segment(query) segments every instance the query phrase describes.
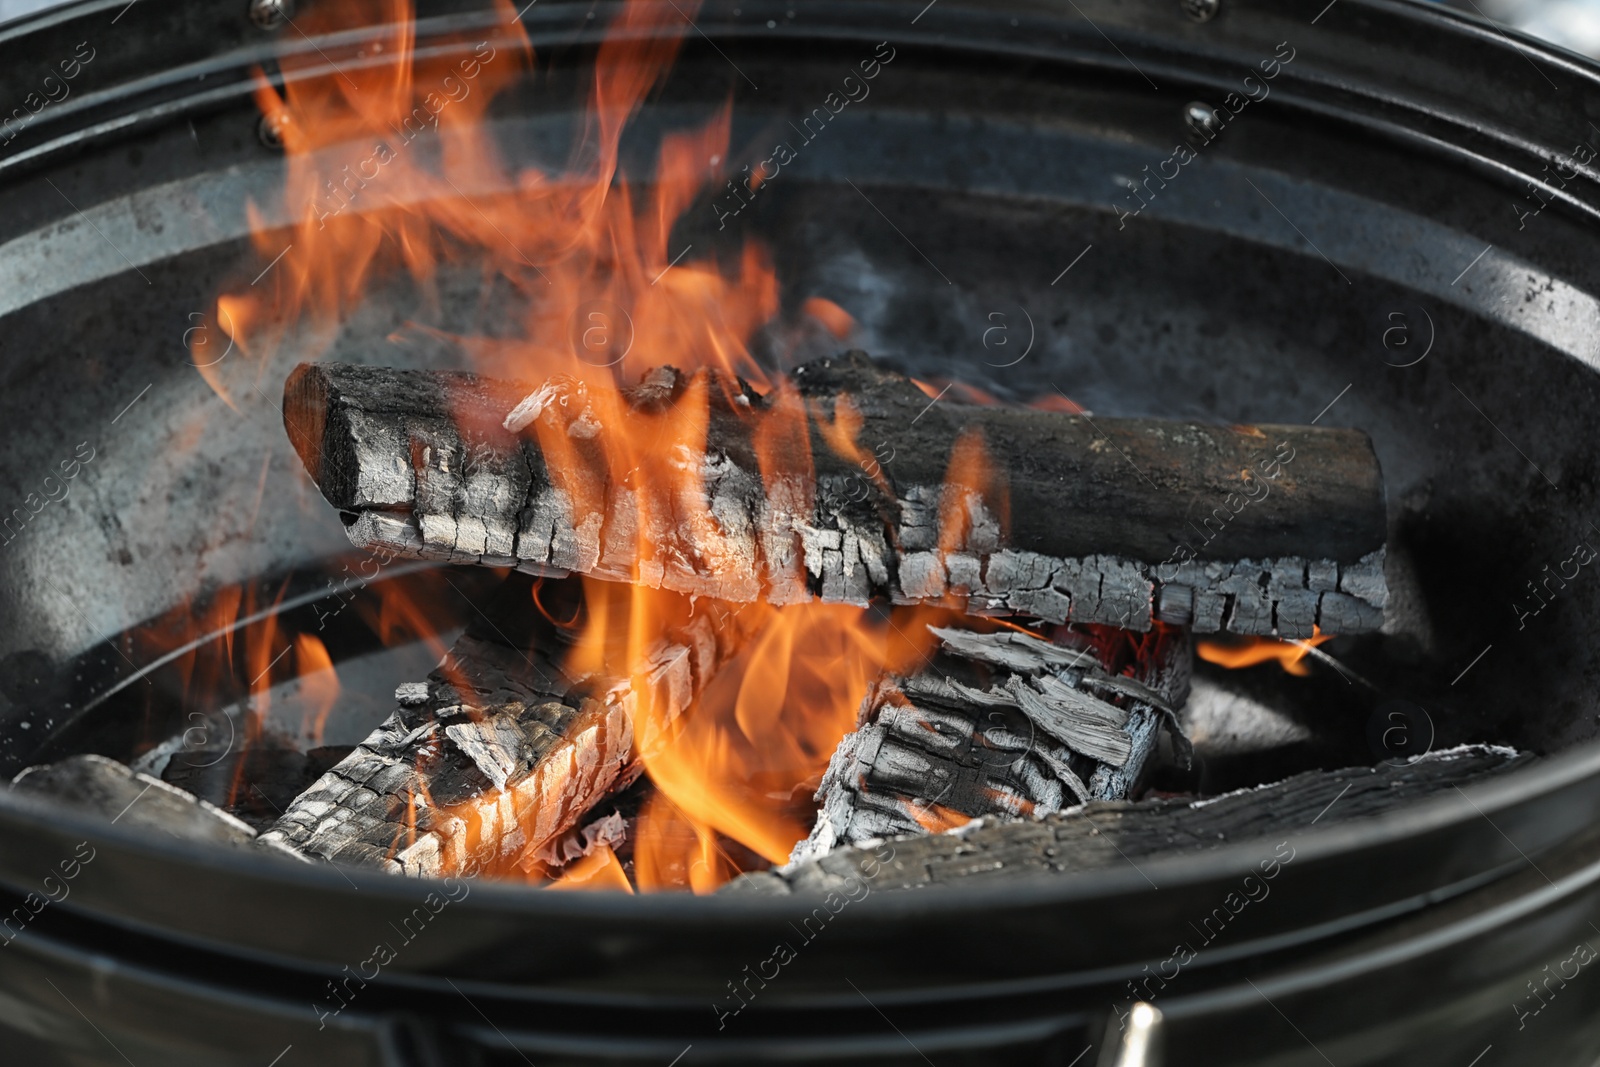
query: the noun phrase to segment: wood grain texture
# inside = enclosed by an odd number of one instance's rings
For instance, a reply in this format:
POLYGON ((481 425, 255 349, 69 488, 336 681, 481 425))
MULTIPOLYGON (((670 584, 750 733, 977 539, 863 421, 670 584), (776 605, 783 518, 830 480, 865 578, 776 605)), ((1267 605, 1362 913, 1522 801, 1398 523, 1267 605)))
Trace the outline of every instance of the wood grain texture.
POLYGON ((1504 774, 1536 761, 1533 755, 1495 746, 1467 746, 1431 754, 1412 763, 1304 773, 1276 783, 1199 801, 1179 798, 1124 802, 1093 802, 1037 820, 1007 821, 989 820, 951 832, 893 841, 893 859, 884 865, 873 848, 843 848, 783 872, 769 871, 742 875, 721 892, 774 894, 823 893, 866 880, 876 889, 919 889, 984 885, 1042 876, 1062 877, 1156 857, 1217 848, 1229 843, 1303 830, 1315 821, 1321 826, 1379 816, 1467 783, 1504 774))

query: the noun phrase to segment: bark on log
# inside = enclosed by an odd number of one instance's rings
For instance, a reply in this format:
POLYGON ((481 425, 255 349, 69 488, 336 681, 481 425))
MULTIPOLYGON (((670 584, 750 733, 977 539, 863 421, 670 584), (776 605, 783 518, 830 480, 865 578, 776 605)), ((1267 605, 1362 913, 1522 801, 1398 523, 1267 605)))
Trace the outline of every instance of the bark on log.
POLYGON ((1125 799, 1134 791, 1157 746, 1162 725, 1167 724, 1181 750, 1187 747, 1173 715, 1187 694, 1191 649, 1187 632, 1165 631, 1148 639, 1153 646, 1138 678, 1112 673, 1083 634, 1068 633, 1060 644, 1008 630, 985 634, 956 628, 930 628, 941 639, 941 652, 913 677, 882 679, 862 702, 861 725, 838 745, 816 796, 821 808, 811 834, 792 852, 790 867, 822 856, 837 848, 948 827, 951 813, 968 817, 1040 817, 1089 800, 1125 799))
POLYGON ((284 418, 289 437, 326 498, 342 512, 353 544, 420 558, 516 567, 534 574, 578 572, 729 600, 865 602, 878 595, 903 603, 944 598, 975 611, 1148 630, 1154 617, 1209 632, 1310 636, 1314 624, 1334 634, 1375 630, 1383 620, 1385 512, 1380 472, 1369 440, 1357 430, 1278 426, 1226 427, 1145 419, 1104 419, 930 400, 912 382, 854 353, 798 368, 791 392, 762 397, 741 384, 659 369, 616 404, 570 378, 530 386, 453 373, 302 363, 285 383, 284 418), (666 457, 700 487, 688 500, 641 476, 635 483, 611 476, 601 448, 623 420, 634 430, 710 397, 704 448, 666 457), (764 428, 781 429, 795 404, 809 404, 828 425, 847 425, 841 395, 860 419, 854 459, 833 450, 813 417, 764 474, 754 443, 764 428), (977 434, 997 470, 993 479, 946 482, 952 455, 977 434), (538 441, 557 441, 569 457, 552 473, 538 441), (641 524, 654 553, 640 559, 641 524))
POLYGON ((866 882, 876 889, 903 889, 990 884, 1046 875, 1062 877, 1164 855, 1204 850, 1247 839, 1271 840, 1287 831, 1300 832, 1320 815, 1319 827, 1383 814, 1473 781, 1507 773, 1537 760, 1533 755, 1497 746, 1466 746, 1432 753, 1412 763, 1304 773, 1281 782, 1199 801, 1174 797, 1122 803, 1094 802, 1035 821, 981 822, 951 832, 893 841, 893 859, 882 863, 880 849, 845 848, 785 870, 748 873, 729 883, 721 892, 773 894, 822 894, 866 882))
MULTIPOLYGON (((560 666, 567 645, 560 630, 533 607, 529 578, 517 574, 468 628, 426 683, 409 683, 396 692, 400 707, 350 754, 300 796, 258 842, 262 847, 417 876, 502 872, 539 862, 542 849, 572 827, 610 792, 627 784, 633 740, 633 716, 639 697, 628 680, 568 677, 560 666)), ((651 651, 640 676, 650 678, 652 702, 670 718, 683 710, 738 639, 738 625, 721 616, 713 604, 697 612, 690 623, 651 651)), ((547 582, 540 591, 547 605, 565 592, 547 582)))

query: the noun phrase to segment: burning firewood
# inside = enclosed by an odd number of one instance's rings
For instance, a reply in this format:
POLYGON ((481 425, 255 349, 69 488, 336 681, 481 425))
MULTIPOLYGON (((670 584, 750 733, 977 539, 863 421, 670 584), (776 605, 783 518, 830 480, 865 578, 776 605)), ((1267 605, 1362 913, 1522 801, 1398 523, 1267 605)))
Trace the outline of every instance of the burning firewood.
MULTIPOLYGON (((289 852, 418 876, 503 870, 535 860, 609 793, 630 781, 637 693, 628 678, 571 678, 561 664, 568 638, 536 607, 528 578, 516 575, 462 636, 428 681, 400 687, 398 709, 348 756, 297 798, 258 843, 289 852)), ((738 625, 705 608, 650 651, 634 675, 648 681, 654 714, 669 720, 683 710, 737 637, 738 625)), ((544 586, 545 601, 576 590, 544 586)))
MULTIPOLYGON (((729 883, 724 893, 825 893, 865 879, 876 889, 902 889, 1015 880, 1031 874, 1060 876, 1134 863, 1151 856, 1217 848, 1250 838, 1276 843, 1280 834, 1300 835, 1315 822, 1318 827, 1377 816, 1453 789, 1529 766, 1537 757, 1504 747, 1475 745, 1434 752, 1408 763, 1307 772, 1279 782, 1204 800, 1164 798, 1133 802, 1095 802, 1048 816, 1039 821, 969 824, 954 834, 928 834, 893 843, 892 858, 885 861, 883 847, 841 848, 819 859, 804 859, 783 870, 747 874, 729 883)), ((1294 856, 1292 847, 1276 853, 1268 843, 1263 854, 1286 863, 1294 856)))
POLYGON ((1380 472, 1369 440, 1357 430, 1283 426, 1234 427, 932 402, 913 382, 853 353, 805 365, 767 395, 706 371, 689 378, 662 367, 625 393, 563 377, 530 386, 458 373, 303 363, 285 383, 284 418, 290 438, 327 500, 343 512, 355 545, 426 559, 505 566, 543 574, 579 573, 731 601, 940 601, 985 614, 1013 614, 1147 631, 1156 618, 1205 631, 1304 636, 1376 630, 1383 621, 1385 512, 1380 472))
POLYGON ((817 795, 821 808, 812 834, 795 848, 790 864, 817 858, 836 848, 956 826, 976 816, 1039 817, 1091 800, 1125 800, 1133 791, 1156 748, 1162 723, 1169 725, 1180 751, 1189 748, 1172 716, 1187 694, 1191 648, 1187 633, 1169 628, 1143 638, 1134 678, 1107 670, 1111 655, 1095 650, 1088 635, 1071 631, 1063 645, 1014 630, 981 633, 959 628, 931 628, 942 644, 938 656, 912 676, 883 678, 863 703, 861 726, 839 744, 817 795))

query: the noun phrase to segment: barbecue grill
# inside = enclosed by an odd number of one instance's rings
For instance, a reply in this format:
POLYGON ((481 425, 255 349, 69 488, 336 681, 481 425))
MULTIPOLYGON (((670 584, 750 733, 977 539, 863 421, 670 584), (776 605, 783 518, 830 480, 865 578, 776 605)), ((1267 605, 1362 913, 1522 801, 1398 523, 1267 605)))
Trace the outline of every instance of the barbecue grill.
MULTIPOLYGON (((0 952, 0 1019, 17 1062, 219 1064, 1089 1063, 1124 1040, 1114 1005, 1269 857, 1282 862, 1269 899, 1251 906, 1156 998, 1163 1063, 1591 1063, 1600 1055, 1599 986, 1577 960, 1600 933, 1600 772, 1592 649, 1600 592, 1587 573, 1540 585, 1595 529, 1593 404, 1600 289, 1593 64, 1449 12, 1381 0, 973 4, 711 2, 683 24, 684 53, 623 141, 631 172, 646 171, 664 134, 733 101, 733 145, 754 160, 883 41, 895 52, 867 101, 849 106, 739 212, 709 197, 675 232, 702 249, 757 233, 775 250, 786 307, 825 291, 857 318, 861 346, 913 375, 964 379, 1010 401, 1062 390, 1096 415, 1353 426, 1369 433, 1385 472, 1391 600, 1385 632, 1348 639, 1339 660, 1361 676, 1238 682, 1314 739, 1265 763, 1212 762, 1208 792, 1384 758, 1368 727, 1399 699, 1437 748, 1491 742, 1540 754, 1534 765, 1361 822, 1309 824, 1289 836, 1143 860, 1060 878, 872 895, 843 909, 733 1020, 715 1008, 808 910, 791 897, 556 894, 460 881, 420 936, 329 1014, 327 997, 437 886, 175 841, 0 793, 0 910, 19 917, 0 952)), ((150 737, 184 731, 190 709, 165 701, 171 664, 130 636, 177 605, 264 576, 284 593, 261 611, 316 621, 329 580, 357 560, 335 522, 311 507, 280 417, 281 377, 225 405, 199 372, 196 341, 229 347, 213 309, 220 279, 247 288, 271 267, 250 242, 249 201, 268 232, 300 219, 282 200, 281 138, 250 97, 288 54, 335 71, 390 62, 361 31, 305 36, 285 2, 156 5, 90 0, 0 30, 0 188, 0 348, 5 351, 0 502, 12 517, 0 555, 0 759, 8 773, 77 752, 130 760, 150 737)), ((496 100, 488 127, 508 159, 551 162, 565 149, 613 5, 545 1, 519 14, 541 59, 538 74, 496 100)), ((417 313, 419 294, 401 277, 378 282, 333 342, 342 358, 431 368, 450 352, 385 342, 417 313)), ((417 5, 418 53, 500 31, 499 15, 467 2, 417 5)), ((334 662, 425 663, 427 649, 377 649, 349 614, 325 631, 334 662)), ((440 330, 470 321, 483 296, 473 268, 444 266, 433 299, 440 330)), ((442 628, 466 626, 485 585, 467 576, 438 605, 442 628)), ((386 573, 373 584, 429 581, 422 565, 386 573)))

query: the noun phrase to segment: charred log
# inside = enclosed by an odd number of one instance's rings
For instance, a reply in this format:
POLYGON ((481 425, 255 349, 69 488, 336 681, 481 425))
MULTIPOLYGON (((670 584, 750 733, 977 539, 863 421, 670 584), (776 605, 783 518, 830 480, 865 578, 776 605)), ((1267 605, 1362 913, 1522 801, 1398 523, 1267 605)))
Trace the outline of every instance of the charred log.
POLYGON ((955 831, 892 841, 892 858, 885 862, 882 848, 844 848, 784 870, 745 874, 724 888, 725 893, 822 893, 865 881, 880 890, 987 884, 1048 875, 1062 877, 1161 856, 1213 849, 1244 840, 1275 841, 1281 834, 1382 815, 1468 783, 1505 774, 1536 761, 1534 755, 1496 746, 1465 746, 1429 754, 1409 764, 1308 772, 1274 784, 1201 800, 1164 798, 1133 802, 1094 802, 1035 821, 972 823, 955 831))
POLYGON ((931 402, 912 382, 855 353, 799 367, 788 387, 763 397, 738 382, 659 369, 620 398, 567 378, 532 386, 449 372, 401 371, 336 364, 300 365, 285 385, 284 416, 289 437, 326 498, 344 513, 349 537, 357 546, 414 557, 631 581, 724 600, 944 601, 978 612, 1148 630, 1156 618, 1208 631, 1309 636, 1314 625, 1338 634, 1374 630, 1383 620, 1385 513, 1380 472, 1369 441, 1360 431, 1288 426, 1230 427, 931 402), (662 457, 694 491, 662 488, 661 479, 617 471, 603 446, 625 429, 667 419, 689 403, 709 407, 703 445, 662 457), (979 439, 993 469, 953 478, 952 458, 979 439))
POLYGON ((24 768, 11 783, 12 794, 46 800, 98 816, 122 826, 151 829, 185 840, 240 846, 251 844, 256 832, 245 823, 201 798, 104 756, 83 753, 54 763, 24 768))
MULTIPOLYGON (((535 609, 528 578, 515 575, 467 630, 426 683, 409 683, 397 692, 398 709, 351 753, 300 795, 258 842, 294 854, 418 875, 505 871, 550 860, 548 845, 572 828, 603 798, 629 783, 634 717, 641 696, 626 679, 569 677, 563 670, 564 632, 535 609)), ((685 708, 734 640, 738 625, 706 608, 652 651, 637 674, 650 682, 649 702, 667 720, 685 708)), ((544 600, 580 592, 544 584, 544 600)))
POLYGON ((942 644, 938 655, 912 677, 882 679, 863 703, 860 727, 840 741, 816 796, 821 806, 813 831, 794 851, 790 864, 802 863, 848 845, 942 829, 975 817, 1039 817, 1092 800, 1124 799, 1133 792, 1156 749, 1163 724, 1170 727, 1179 750, 1188 749, 1172 713, 1187 693, 1190 649, 1187 633, 1167 630, 1149 636, 1138 678, 1115 674, 1085 634, 1068 632, 1060 644, 1011 630, 983 633, 953 628, 931 628, 942 644))

